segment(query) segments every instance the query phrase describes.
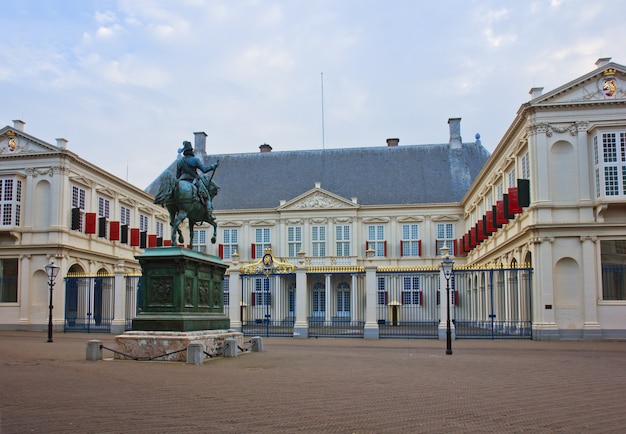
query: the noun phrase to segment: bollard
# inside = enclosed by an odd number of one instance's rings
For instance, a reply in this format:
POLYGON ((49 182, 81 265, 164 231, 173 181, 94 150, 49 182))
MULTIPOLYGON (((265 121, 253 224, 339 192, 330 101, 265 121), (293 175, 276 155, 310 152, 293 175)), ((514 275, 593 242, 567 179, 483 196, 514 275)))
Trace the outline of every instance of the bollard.
POLYGON ((191 342, 187 348, 187 364, 201 365, 204 361, 204 357, 205 348, 203 342, 191 342))
POLYGON ((224 342, 223 353, 224 357, 235 357, 237 356, 238 344, 236 339, 229 338, 224 340, 224 342))
POLYGON ((251 339, 251 350, 254 352, 263 352, 264 350, 264 345, 263 340, 260 336, 256 336, 251 339))
POLYGON ((102 355, 101 340, 89 340, 87 344, 86 351, 86 360, 102 360, 102 355))

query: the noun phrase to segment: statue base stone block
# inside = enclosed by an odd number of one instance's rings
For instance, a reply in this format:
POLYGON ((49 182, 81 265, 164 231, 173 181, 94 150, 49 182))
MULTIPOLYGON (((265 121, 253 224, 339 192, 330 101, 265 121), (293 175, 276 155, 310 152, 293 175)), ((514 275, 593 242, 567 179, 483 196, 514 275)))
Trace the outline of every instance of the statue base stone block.
POLYGON ((204 351, 210 356, 222 355, 224 350, 224 341, 234 339, 239 347, 243 347, 243 334, 233 330, 202 330, 204 331, 182 332, 152 331, 130 331, 115 337, 117 349, 113 359, 124 359, 164 361, 187 362, 187 349, 191 344, 201 343, 204 347, 204 351))
POLYGON ((222 262, 220 258, 181 247, 160 247, 147 249, 144 253, 136 256, 142 268, 141 299, 141 310, 132 323, 132 331, 177 331, 181 332, 203 330, 226 330, 230 328, 230 319, 224 314, 223 299, 223 279, 228 266, 222 262))

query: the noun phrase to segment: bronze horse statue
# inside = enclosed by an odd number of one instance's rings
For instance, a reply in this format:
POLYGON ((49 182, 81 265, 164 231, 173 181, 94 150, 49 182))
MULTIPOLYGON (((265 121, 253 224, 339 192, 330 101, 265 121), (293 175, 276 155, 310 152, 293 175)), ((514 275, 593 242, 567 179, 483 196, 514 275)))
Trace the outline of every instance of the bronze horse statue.
POLYGON ((179 226, 184 220, 188 218, 189 234, 189 247, 193 249, 194 226, 205 222, 213 226, 213 233, 211 241, 215 245, 217 224, 212 213, 212 200, 217 195, 219 188, 212 180, 212 174, 202 174, 193 183, 182 180, 177 180, 172 173, 166 172, 163 177, 153 203, 163 205, 169 210, 171 231, 171 241, 173 246, 177 245, 176 240, 176 234, 178 234, 178 244, 184 244, 184 239, 179 226), (209 193, 208 204, 202 203, 195 182, 201 182, 209 193))

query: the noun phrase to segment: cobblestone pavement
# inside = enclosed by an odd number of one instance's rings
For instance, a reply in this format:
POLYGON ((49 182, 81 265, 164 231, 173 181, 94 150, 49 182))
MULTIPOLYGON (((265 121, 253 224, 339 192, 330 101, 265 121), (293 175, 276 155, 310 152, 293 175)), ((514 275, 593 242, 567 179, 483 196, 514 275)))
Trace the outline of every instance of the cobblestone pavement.
POLYGON ((199 365, 169 362, 112 361, 112 353, 105 349, 103 361, 86 361, 86 344, 89 339, 100 339, 105 347, 114 348, 114 335, 55 333, 53 343, 46 343, 47 333, 0 331, 0 433, 21 433, 408 433, 494 432, 501 433, 626 433, 626 342, 453 341, 453 355, 445 355, 445 341, 264 338, 265 352, 241 354, 234 358, 216 358, 199 365))

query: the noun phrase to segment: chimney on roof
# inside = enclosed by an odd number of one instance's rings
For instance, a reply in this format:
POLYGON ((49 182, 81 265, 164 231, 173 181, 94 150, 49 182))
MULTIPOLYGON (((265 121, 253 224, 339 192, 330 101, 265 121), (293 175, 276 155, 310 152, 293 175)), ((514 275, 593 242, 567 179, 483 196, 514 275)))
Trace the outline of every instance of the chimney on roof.
POLYGON ((62 149, 67 149, 67 146, 68 140, 64 138, 56 138, 57 146, 58 147, 62 149))
POLYGON ((450 137, 449 143, 451 148, 454 149, 461 148, 462 144, 462 140, 460 132, 460 126, 461 118, 449 118, 448 123, 449 123, 450 137))
POLYGON ((24 131, 24 128, 25 122, 21 120, 13 120, 14 128, 15 129, 22 132, 24 131))
POLYGON ((397 147, 399 143, 399 138, 387 138, 386 141, 388 147, 397 147))
POLYGON ((608 64, 611 60, 610 56, 606 58, 599 58, 595 63, 595 65, 599 68, 603 67, 608 64))
POLYGON ((542 95, 543 87, 534 87, 530 89, 529 94, 531 95, 531 99, 537 98, 538 97, 542 95))
POLYGON ((272 147, 269 144, 265 143, 259 146, 259 148, 261 153, 268 153, 272 151, 272 147))
POLYGON ((194 153, 197 155, 205 155, 206 153, 206 140, 207 134, 204 132, 194 132, 194 153))

